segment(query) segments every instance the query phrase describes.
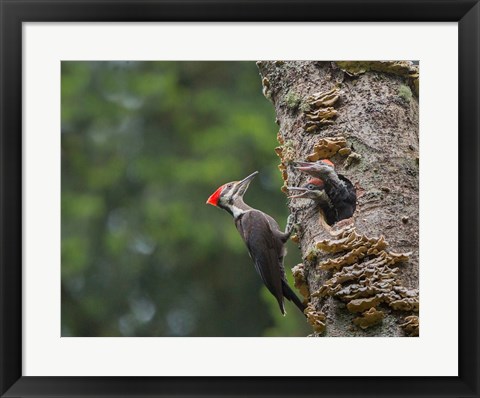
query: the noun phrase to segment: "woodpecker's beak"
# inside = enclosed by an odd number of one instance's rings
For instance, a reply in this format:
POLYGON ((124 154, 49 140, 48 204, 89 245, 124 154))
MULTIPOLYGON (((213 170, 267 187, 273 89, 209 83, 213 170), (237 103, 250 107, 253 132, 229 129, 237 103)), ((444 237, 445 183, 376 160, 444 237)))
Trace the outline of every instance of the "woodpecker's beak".
POLYGON ((308 198, 308 196, 307 196, 309 191, 307 188, 297 187, 287 187, 288 190, 291 190, 302 191, 302 193, 294 195, 287 196, 287 198, 291 199, 292 198, 308 198))
POLYGON ((296 166, 294 168, 301 171, 306 171, 306 172, 310 171, 315 170, 315 164, 310 162, 295 162, 296 166))
POLYGON ((242 180, 236 183, 235 191, 234 195, 238 197, 243 197, 248 188, 250 183, 253 179, 258 173, 258 171, 255 171, 255 172, 246 177, 242 180))
POLYGON ((322 160, 317 162, 296 162, 295 161, 296 165, 295 169, 305 172, 315 177, 320 178, 324 178, 325 175, 329 175, 332 172, 334 172, 334 164, 327 160, 322 160))

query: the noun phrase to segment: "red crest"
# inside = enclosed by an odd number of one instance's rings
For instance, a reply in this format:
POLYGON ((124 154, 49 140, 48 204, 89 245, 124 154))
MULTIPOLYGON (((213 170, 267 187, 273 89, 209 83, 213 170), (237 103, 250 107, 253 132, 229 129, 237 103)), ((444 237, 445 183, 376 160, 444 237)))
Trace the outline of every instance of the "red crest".
POLYGON ((207 199, 206 204, 210 204, 214 206, 216 206, 218 205, 218 201, 220 197, 222 191, 225 185, 223 185, 220 187, 207 199))
POLYGON ((330 166, 334 168, 335 167, 333 163, 334 162, 329 161, 331 160, 326 159, 322 159, 321 162, 330 166))
POLYGON ((323 188, 324 186, 324 181, 318 178, 313 178, 309 180, 308 179, 307 184, 312 184, 319 187, 319 188, 323 188))

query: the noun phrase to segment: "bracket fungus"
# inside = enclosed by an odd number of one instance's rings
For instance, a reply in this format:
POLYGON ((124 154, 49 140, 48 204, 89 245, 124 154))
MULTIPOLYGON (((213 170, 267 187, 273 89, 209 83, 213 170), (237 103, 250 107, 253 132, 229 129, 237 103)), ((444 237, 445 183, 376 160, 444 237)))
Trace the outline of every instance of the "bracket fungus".
POLYGON ((307 321, 311 324, 315 332, 319 333, 323 333, 325 331, 326 323, 326 316, 323 312, 319 311, 316 311, 312 303, 309 303, 304 311, 305 316, 307 317, 307 321))
POLYGON ((348 168, 353 164, 361 160, 361 155, 351 150, 351 148, 347 147, 347 142, 344 136, 337 136, 335 137, 331 137, 321 138, 315 145, 314 143, 313 152, 306 156, 306 160, 311 162, 315 162, 322 159, 327 159, 331 158, 338 153, 339 155, 348 157, 345 160, 343 166, 346 168, 348 168))
POLYGON ((343 156, 347 156, 351 154, 352 152, 350 148, 344 147, 346 148, 342 148, 338 150, 338 153, 343 156))
POLYGON ((346 303, 349 312, 363 312, 362 317, 356 318, 354 323, 364 329, 379 322, 386 315, 382 312, 375 309, 378 305, 385 304, 394 310, 405 311, 419 311, 418 291, 402 286, 397 274, 398 269, 394 265, 408 260, 410 253, 397 253, 387 250, 388 244, 383 236, 379 237, 369 237, 356 231, 355 227, 349 227, 334 235, 332 239, 327 239, 317 242, 311 253, 310 260, 318 261, 321 252, 330 257, 321 260, 318 264, 319 268, 328 271, 334 271, 333 275, 323 283, 319 290, 311 294, 315 297, 334 297, 346 303))
POLYGON ((263 87, 262 91, 264 96, 269 100, 271 100, 271 88, 269 79, 266 77, 265 76, 262 80, 262 87, 263 87))
POLYGON ((390 301, 389 306, 395 310, 408 311, 413 311, 418 312, 419 310, 419 302, 418 297, 403 297, 403 298, 395 300, 390 301))
POLYGON ((275 151, 278 157, 280 158, 281 162, 278 166, 278 168, 281 173, 284 183, 280 190, 284 193, 288 195, 288 191, 286 183, 288 179, 288 177, 286 165, 293 161, 296 156, 296 152, 291 141, 284 141, 279 132, 277 135, 277 139, 281 145, 275 148, 275 151))
POLYGON ((300 241, 300 239, 297 233, 295 233, 291 235, 290 240, 293 242, 298 244, 300 241))
POLYGON ((336 61, 337 66, 350 76, 357 76, 368 71, 372 71, 388 73, 407 78, 418 97, 419 91, 419 67, 410 61, 336 61))
POLYGON ((300 293, 301 295, 307 299, 310 297, 310 293, 308 285, 306 281, 305 274, 305 270, 304 265, 301 263, 292 268, 292 272, 294 279, 294 285, 300 293))
POLYGON ((369 309, 370 310, 364 312, 361 317, 358 317, 353 320, 353 323, 363 329, 365 329, 369 327, 377 324, 381 321, 382 321, 385 316, 384 312, 382 311, 378 311, 373 307, 369 309))
POLYGON ((349 228, 342 231, 335 236, 338 239, 328 239, 317 242, 315 246, 318 249, 328 253, 336 253, 353 249, 362 246, 370 246, 381 241, 385 243, 385 247, 389 244, 384 241, 384 237, 376 238, 370 238, 365 235, 361 235, 357 233, 355 228, 349 228))
POLYGON ((351 312, 363 312, 370 309, 370 308, 375 307, 381 303, 381 298, 376 296, 375 296, 367 298, 355 299, 351 301, 347 304, 347 309, 351 312))
POLYGON ((325 92, 320 92, 313 94, 306 99, 312 106, 316 108, 333 106, 339 98, 339 90, 337 87, 333 87, 332 89, 325 92))
POLYGON ((341 136, 336 137, 321 138, 314 146, 313 149, 313 153, 307 156, 306 160, 313 162, 323 159, 330 158, 336 154, 340 150, 345 148, 347 144, 345 138, 341 136))
POLYGON ((401 324, 400 327, 402 327, 406 335, 411 337, 415 337, 419 336, 419 320, 418 316, 413 315, 405 317, 405 323, 401 324))
POLYGON ((284 144, 284 139, 281 134, 280 129, 277 134, 277 140, 281 146, 282 145, 284 144))
POLYGON ((351 165, 360 161, 361 159, 361 155, 355 152, 351 152, 346 159, 343 165, 346 169, 350 167, 351 165))
POLYGON ((332 118, 336 117, 337 112, 333 105, 336 103, 339 98, 340 90, 336 87, 334 87, 327 91, 313 94, 306 99, 306 104, 308 105, 305 109, 304 113, 307 119, 307 123, 305 125, 305 131, 310 133, 315 132, 324 125, 333 124, 332 118))

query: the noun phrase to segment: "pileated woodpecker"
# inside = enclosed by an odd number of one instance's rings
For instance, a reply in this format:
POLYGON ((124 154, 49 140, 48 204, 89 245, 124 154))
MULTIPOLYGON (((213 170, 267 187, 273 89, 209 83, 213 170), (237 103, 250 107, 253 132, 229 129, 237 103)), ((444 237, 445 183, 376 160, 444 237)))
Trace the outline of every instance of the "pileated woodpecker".
POLYGON ((295 168, 309 174, 314 177, 322 180, 324 190, 329 199, 334 210, 335 222, 352 217, 356 208, 356 190, 352 183, 342 175, 337 174, 331 161, 327 160, 321 160, 314 163, 306 162, 295 162, 298 166, 295 168))
POLYGON ((290 300, 303 312, 305 308, 302 302, 288 285, 285 274, 283 263, 283 259, 286 254, 285 244, 289 239, 291 232, 291 226, 288 222, 286 231, 282 232, 277 223, 272 217, 244 203, 243 197, 251 181, 258 172, 254 172, 242 180, 228 183, 221 186, 209 197, 206 203, 224 209, 233 216, 237 229, 244 241, 257 271, 267 288, 277 300, 282 314, 285 315, 284 298, 290 300))
POLYGON ((307 183, 300 187, 288 187, 289 190, 299 191, 302 193, 294 195, 290 195, 288 198, 294 199, 295 198, 304 198, 313 200, 319 208, 323 215, 325 220, 329 225, 333 225, 336 221, 337 216, 334 208, 330 199, 327 195, 324 188, 325 184, 322 179, 315 178, 311 178, 307 183))

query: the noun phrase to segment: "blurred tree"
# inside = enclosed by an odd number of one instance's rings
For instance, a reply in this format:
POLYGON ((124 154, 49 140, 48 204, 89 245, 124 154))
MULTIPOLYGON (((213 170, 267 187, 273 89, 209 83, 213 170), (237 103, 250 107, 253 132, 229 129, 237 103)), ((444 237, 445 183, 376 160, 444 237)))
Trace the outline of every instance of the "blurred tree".
MULTIPOLYGON (((256 169, 261 172, 246 194, 249 203, 269 213, 284 227, 287 214, 285 200, 279 190, 281 179, 276 168, 274 111, 261 94, 260 79, 254 62, 68 62, 62 64, 62 336, 248 336, 275 335, 275 324, 283 325, 286 335, 305 335, 308 329, 302 315, 293 307, 288 307, 289 315, 278 322, 271 297, 260 295, 263 288, 233 223, 222 212, 205 205, 205 200, 218 186, 228 181, 242 178, 256 169)), ((288 256, 286 266, 296 264, 288 256)))

